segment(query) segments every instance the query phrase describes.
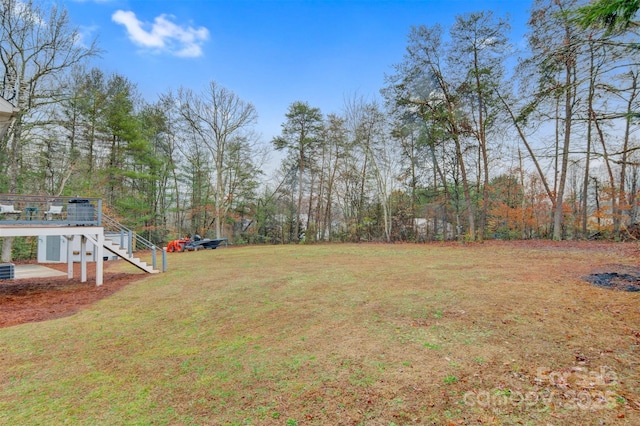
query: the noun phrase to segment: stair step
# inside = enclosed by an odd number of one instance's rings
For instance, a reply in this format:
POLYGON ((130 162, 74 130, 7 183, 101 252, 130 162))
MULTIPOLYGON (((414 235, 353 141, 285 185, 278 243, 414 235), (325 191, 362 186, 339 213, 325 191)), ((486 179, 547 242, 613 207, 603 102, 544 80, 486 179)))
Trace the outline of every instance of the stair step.
MULTIPOLYGON (((103 221, 109 229, 105 229, 105 235, 109 234, 109 238, 105 238, 103 247, 120 258, 149 273, 158 273, 163 272, 154 268, 138 258, 134 257, 127 249, 121 248, 120 243, 127 240, 122 240, 126 233, 132 232, 130 230, 118 223, 118 221, 105 215, 102 216, 103 221)), ((148 242, 142 245, 146 247, 148 242)), ((129 233, 129 239, 131 236, 129 233)))
POLYGON ((116 244, 109 240, 105 240, 104 247, 108 250, 117 255, 124 260, 145 271, 146 272, 154 274, 156 273, 160 273, 161 271, 154 269, 145 262, 136 257, 129 257, 129 253, 125 250, 120 248, 120 246, 116 244))

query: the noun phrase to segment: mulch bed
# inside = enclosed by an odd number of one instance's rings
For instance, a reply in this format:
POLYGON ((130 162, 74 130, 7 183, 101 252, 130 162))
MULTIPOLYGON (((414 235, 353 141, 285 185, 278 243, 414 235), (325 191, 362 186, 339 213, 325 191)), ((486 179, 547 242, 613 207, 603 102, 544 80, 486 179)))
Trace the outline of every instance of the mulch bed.
MULTIPOLYGON (((7 327, 25 323, 42 321, 71 315, 112 294, 134 281, 138 280, 146 275, 139 273, 111 273, 105 271, 103 277, 103 286, 95 286, 95 263, 89 262, 87 266, 87 282, 80 282, 80 263, 74 264, 74 280, 66 277, 51 277, 0 281, 0 327, 7 327)), ((51 268, 66 272, 68 264, 46 264, 51 268)))

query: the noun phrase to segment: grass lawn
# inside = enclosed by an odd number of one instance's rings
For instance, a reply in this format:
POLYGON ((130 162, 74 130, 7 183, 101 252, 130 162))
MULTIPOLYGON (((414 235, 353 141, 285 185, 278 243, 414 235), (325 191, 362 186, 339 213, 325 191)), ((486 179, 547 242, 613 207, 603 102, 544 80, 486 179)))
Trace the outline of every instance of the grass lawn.
POLYGON ((243 247, 169 254, 169 272, 143 278, 106 299, 70 317, 0 329, 0 424, 183 425, 400 425, 407 424, 466 425, 488 424, 561 425, 640 424, 640 294, 599 288, 584 281, 583 276, 623 265, 637 267, 640 257, 636 244, 570 243, 491 243, 479 244, 385 245, 381 244, 243 247))

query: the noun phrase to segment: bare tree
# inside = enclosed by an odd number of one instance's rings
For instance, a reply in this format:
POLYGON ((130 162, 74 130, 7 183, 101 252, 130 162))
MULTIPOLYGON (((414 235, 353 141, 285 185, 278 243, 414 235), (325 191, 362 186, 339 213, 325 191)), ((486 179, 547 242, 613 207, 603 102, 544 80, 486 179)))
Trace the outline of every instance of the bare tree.
MULTIPOLYGON (((238 154, 238 149, 249 149, 248 144, 252 142, 251 127, 257 121, 257 114, 254 106, 240 99, 236 94, 214 82, 210 82, 205 91, 200 94, 196 94, 186 89, 180 90, 178 95, 179 111, 184 119, 199 138, 210 154, 214 169, 214 177, 215 233, 217 238, 222 238, 222 225, 231 205, 232 198, 237 194, 227 193, 230 188, 234 188, 235 178, 240 174, 229 168, 232 163, 228 160, 238 154), (238 148, 238 144, 244 145, 238 148)), ((234 163, 239 167, 246 167, 246 163, 234 163)))
POLYGON ((335 114, 329 114, 327 117, 322 139, 321 154, 321 175, 317 205, 318 231, 318 237, 320 240, 331 239, 333 228, 333 207, 336 199, 335 192, 337 177, 343 160, 347 154, 347 131, 344 118, 335 114))
POLYGON ((557 173, 559 173, 555 192, 554 221, 553 238, 559 240, 563 238, 563 204, 568 174, 570 150, 577 106, 577 63, 580 37, 578 29, 571 23, 565 12, 576 2, 572 0, 564 3, 548 0, 535 0, 529 24, 533 31, 529 34, 529 44, 533 54, 527 61, 534 72, 533 78, 539 83, 528 110, 533 110, 546 101, 555 101, 557 110, 554 118, 558 126, 555 133, 556 139, 557 159, 560 163, 557 173))
POLYGON ((8 157, 9 192, 15 192, 18 188, 18 179, 25 124, 33 126, 38 124, 33 122, 34 112, 43 107, 59 102, 62 94, 55 92, 57 80, 75 65, 99 53, 94 41, 89 47, 80 44, 78 30, 71 27, 66 9, 53 6, 48 10, 44 10, 40 5, 33 1, 0 0, 0 30, 2 34, 2 43, 0 47, 0 61, 4 72, 5 90, 13 93, 12 101, 19 109, 11 130, 8 157))
POLYGON ((397 168, 400 163, 395 146, 392 142, 388 132, 387 121, 384 113, 376 102, 366 102, 360 98, 356 98, 347 104, 347 123, 351 130, 355 145, 361 149, 369 166, 361 180, 372 179, 375 185, 375 197, 378 201, 382 210, 382 222, 385 240, 390 243, 392 230, 391 225, 392 219, 390 199, 392 192, 395 188, 396 179, 400 173, 397 168))

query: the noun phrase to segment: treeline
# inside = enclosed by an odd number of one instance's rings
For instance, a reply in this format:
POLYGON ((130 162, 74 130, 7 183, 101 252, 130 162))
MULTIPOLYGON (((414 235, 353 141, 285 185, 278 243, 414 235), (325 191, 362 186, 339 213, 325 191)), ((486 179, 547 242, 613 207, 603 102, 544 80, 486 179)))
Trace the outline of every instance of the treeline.
POLYGON ((159 243, 187 234, 229 238, 236 243, 276 243, 326 241, 381 241, 482 240, 488 238, 554 238, 623 237, 626 227, 638 219, 638 40, 633 19, 638 9, 638 1, 599 1, 588 7, 582 1, 535 0, 532 5, 526 49, 519 50, 510 43, 508 21, 487 11, 458 16, 451 28, 416 26, 410 29, 404 58, 387 77, 379 100, 355 96, 347 100, 342 111, 326 114, 304 101, 294 101, 284 113, 281 134, 266 145, 254 132, 258 114, 253 105, 214 81, 199 91, 180 87, 149 103, 138 94, 134 81, 89 66, 99 51, 98 44, 81 45, 64 9, 42 7, 39 3, 0 0, 0 58, 4 69, 2 96, 20 109, 0 143, 0 193, 81 195, 104 198, 109 214, 159 243), (275 176, 266 176, 262 171, 270 149, 286 154, 275 176))

